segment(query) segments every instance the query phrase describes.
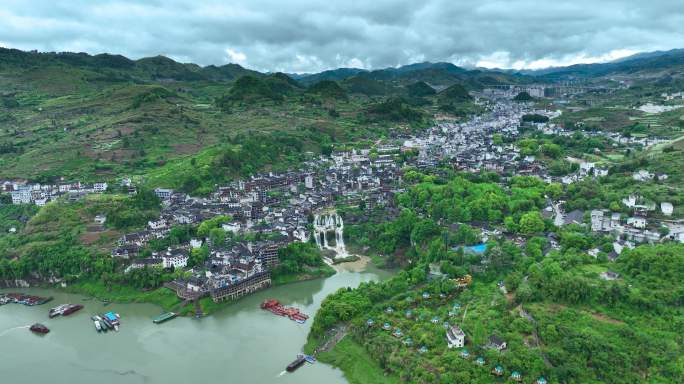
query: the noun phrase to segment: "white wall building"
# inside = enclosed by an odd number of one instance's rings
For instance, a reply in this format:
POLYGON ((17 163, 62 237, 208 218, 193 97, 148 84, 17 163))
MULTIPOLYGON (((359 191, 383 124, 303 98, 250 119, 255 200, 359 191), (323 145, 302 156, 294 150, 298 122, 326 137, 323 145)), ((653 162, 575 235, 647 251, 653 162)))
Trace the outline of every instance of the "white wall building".
POLYGON ((465 335, 462 329, 455 325, 448 329, 446 333, 448 348, 462 348, 465 344, 465 335))

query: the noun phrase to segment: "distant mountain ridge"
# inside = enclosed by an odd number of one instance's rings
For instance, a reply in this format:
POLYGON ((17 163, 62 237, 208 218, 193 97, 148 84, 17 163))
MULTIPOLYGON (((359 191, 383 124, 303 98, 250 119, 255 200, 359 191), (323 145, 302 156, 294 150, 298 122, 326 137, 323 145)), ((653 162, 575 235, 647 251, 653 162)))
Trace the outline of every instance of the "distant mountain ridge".
POLYGON ((53 52, 41 53, 33 51, 27 52, 15 49, 0 48, 0 70, 6 70, 13 66, 19 69, 28 69, 40 66, 70 66, 111 75, 115 73, 123 80, 160 80, 169 79, 193 81, 198 80, 207 80, 220 81, 234 80, 244 75, 263 76, 260 72, 247 69, 237 64, 228 64, 221 66, 210 65, 203 67, 199 65, 190 63, 180 63, 170 58, 161 55, 132 60, 121 55, 105 54, 90 55, 85 53, 62 52, 58 53, 53 52))
MULTIPOLYGON (((288 76, 304 86, 309 86, 323 80, 330 80, 343 83, 357 77, 346 89, 352 92, 356 89, 373 88, 375 94, 381 91, 377 83, 365 85, 358 79, 404 86, 417 82, 424 82, 442 89, 459 82, 472 90, 488 85, 576 79, 588 79, 617 74, 647 76, 658 76, 665 72, 673 72, 675 76, 684 76, 684 49, 675 49, 667 51, 644 52, 606 63, 583 64, 534 70, 465 68, 446 62, 424 62, 373 70, 358 68, 338 68, 310 74, 287 73, 288 76)), ((192 63, 181 63, 162 55, 132 60, 121 55, 104 53, 95 55, 67 52, 28 52, 15 49, 0 48, 0 69, 5 70, 12 67, 23 70, 45 66, 71 66, 101 74, 109 81, 163 81, 167 80, 188 81, 234 81, 243 76, 263 77, 267 74, 234 64, 200 66, 192 63)))
POLYGON ((680 75, 684 75, 684 49, 675 49, 667 51, 660 51, 639 53, 623 58, 605 63, 579 64, 562 67, 555 67, 536 70, 528 70, 516 71, 516 73, 531 76, 540 77, 549 80, 557 79, 561 80, 567 78, 590 78, 617 74, 634 75, 649 75, 658 76, 663 71, 671 70, 680 75))

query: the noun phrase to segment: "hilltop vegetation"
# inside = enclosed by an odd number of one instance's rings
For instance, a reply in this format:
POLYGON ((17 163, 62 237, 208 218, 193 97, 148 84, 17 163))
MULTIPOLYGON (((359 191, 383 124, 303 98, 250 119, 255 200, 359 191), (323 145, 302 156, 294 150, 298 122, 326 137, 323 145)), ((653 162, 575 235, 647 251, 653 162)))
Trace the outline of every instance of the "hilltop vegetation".
POLYGON ((391 98, 379 103, 374 104, 368 107, 367 112, 368 119, 372 121, 385 121, 409 123, 420 122, 425 118, 425 114, 409 105, 404 99, 397 97, 391 98))
POLYGON ((386 382, 439 383, 463 382, 489 383, 496 379, 491 373, 497 365, 503 368, 502 381, 507 380, 513 371, 520 372, 525 383, 544 375, 551 382, 586 383, 680 382, 684 374, 679 329, 684 321, 681 289, 677 284, 684 276, 684 245, 672 243, 642 246, 622 254, 614 264, 604 256, 612 247, 612 239, 595 234, 580 226, 555 227, 538 214, 546 194, 573 201, 573 191, 563 197, 563 190, 532 177, 515 177, 502 188, 492 175, 470 176, 454 175, 440 176, 415 174, 409 178, 419 182, 396 199, 402 213, 392 221, 350 226, 345 230, 372 251, 387 255, 405 268, 396 277, 381 283, 365 283, 356 289, 342 289, 325 299, 312 327, 308 349, 326 340, 332 328, 340 329, 343 324, 348 334, 339 348, 320 355, 320 359, 342 367, 353 384, 364 382, 354 370, 368 369, 370 377, 385 377, 386 382), (479 234, 471 226, 479 222, 524 237, 523 246, 504 239, 488 242, 484 253, 465 252, 461 246, 479 241, 479 234), (462 349, 447 349, 444 323, 457 324, 465 331, 468 360, 461 356, 462 349), (467 273, 473 273, 474 283, 464 290, 457 287, 455 279, 467 273), (487 347, 492 334, 508 343, 502 352, 487 347), (372 361, 363 366, 340 355, 343 351, 372 361), (559 242, 559 249, 550 249, 548 239, 541 234, 552 231, 559 242), (621 278, 614 280, 601 279, 600 274, 609 270, 617 272, 621 278), (590 257, 585 251, 593 247, 600 249, 598 257, 590 257), (504 282, 507 292, 502 292, 496 282, 504 282), (430 275, 435 268, 444 275, 430 275), (482 365, 475 364, 476 357, 482 358, 482 365), (381 329, 386 322, 390 330, 381 329))
POLYGON ((341 88, 337 82, 330 80, 322 80, 308 88, 309 93, 317 95, 323 98, 342 99, 342 100, 347 99, 347 94, 344 89, 341 88))
POLYGON ((407 86, 407 92, 410 97, 421 97, 430 96, 436 94, 435 89, 430 86, 426 83, 422 81, 417 82, 407 86))
MULTIPOLYGON (((162 56, 133 60, 117 55, 90 55, 78 53, 39 53, 2 49, 0 53, 0 85, 2 89, 0 112, 0 177, 26 179, 47 182, 63 177, 68 180, 97 181, 132 175, 152 182, 151 186, 179 186, 178 182, 166 184, 153 184, 168 181, 159 176, 170 163, 175 167, 190 161, 212 163, 216 154, 224 151, 225 143, 237 143, 236 138, 249 136, 255 132, 266 134, 276 131, 301 142, 300 147, 316 153, 333 145, 363 138, 375 138, 391 129, 414 129, 422 127, 438 109, 438 99, 425 89, 401 102, 395 97, 410 93, 404 87, 417 81, 403 82, 427 71, 436 71, 429 66, 403 71, 399 82, 388 72, 381 76, 351 71, 359 76, 319 76, 323 81, 312 81, 298 77, 307 88, 291 77, 281 73, 267 75, 245 69, 235 64, 202 67, 192 64, 182 64, 162 56), (398 122, 405 124, 400 127, 392 126, 398 122)), ((447 66, 439 70, 451 74, 443 79, 449 86, 461 80, 464 72, 447 66)), ((449 105, 456 115, 468 114, 470 101, 460 96, 459 101, 449 105)))

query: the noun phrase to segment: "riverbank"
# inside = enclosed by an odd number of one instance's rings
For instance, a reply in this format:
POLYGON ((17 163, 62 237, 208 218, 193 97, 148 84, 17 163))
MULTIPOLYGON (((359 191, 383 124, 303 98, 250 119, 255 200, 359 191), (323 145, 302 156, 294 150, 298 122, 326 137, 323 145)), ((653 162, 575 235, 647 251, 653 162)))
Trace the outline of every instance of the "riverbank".
MULTIPOLYGON (((183 308, 179 308, 183 301, 172 290, 162 287, 147 291, 143 291, 129 286, 115 285, 107 286, 100 281, 81 281, 70 285, 65 288, 56 288, 65 292, 85 295, 103 302, 118 303, 147 303, 160 306, 165 311, 173 311, 183 316, 195 314, 193 305, 188 305, 183 308)), ((272 277, 272 287, 330 277, 338 272, 327 264, 317 268, 313 268, 302 273, 276 276, 272 277)), ((215 303, 209 297, 200 298, 200 305, 203 315, 209 315, 234 303, 236 300, 215 303)))
MULTIPOLYGON (((342 338, 339 342, 328 351, 322 352, 317 355, 318 361, 328 364, 340 369, 344 373, 344 377, 349 381, 349 384, 397 384, 401 381, 396 377, 386 375, 378 363, 373 360, 364 347, 352 339, 348 334, 342 338)), ((312 350, 311 345, 306 345, 312 350)))
POLYGON ((103 283, 99 281, 83 281, 74 283, 65 288, 58 288, 64 292, 80 294, 96 299, 103 302, 116 303, 145 303, 154 304, 159 306, 166 311, 178 310, 178 306, 182 303, 181 299, 177 297, 176 293, 166 288, 161 287, 153 290, 144 291, 128 286, 117 285, 111 286, 107 286, 103 283))
MULTIPOLYGON (((49 305, 31 307, 19 305, 11 305, 0 307, 0 353, 3 357, 0 366, 4 379, 9 382, 48 382, 56 377, 72 384, 98 383, 103 384, 180 384, 194 381, 210 383, 226 381, 226 371, 234 381, 258 384, 349 384, 342 371, 324 363, 308 364, 293 374, 284 373, 285 368, 300 352, 313 323, 313 317, 326 297, 342 288, 357 287, 364 282, 386 280, 391 274, 370 266, 365 272, 339 272, 330 277, 272 287, 243 297, 228 305, 209 303, 212 316, 198 320, 188 317, 181 317, 156 325, 151 320, 161 312, 157 305, 134 303, 134 296, 129 304, 112 303, 105 306, 102 302, 83 295, 69 293, 64 289, 27 288, 20 291, 41 296, 54 296, 54 303, 79 303, 85 306, 83 310, 65 318, 46 319, 49 305), (285 305, 297 308, 312 318, 302 325, 260 309, 260 303, 269 298, 275 298, 285 305), (122 316, 122 326, 118 333, 97 333, 89 316, 106 311, 114 311, 122 316), (52 331, 41 338, 21 327, 43 321, 52 331), (203 358, 192 360, 193 369, 188 369, 188 351, 203 358)), ((127 289, 113 289, 110 294, 117 292, 123 300, 127 289)), ((81 287, 97 294, 102 287, 81 287)))
POLYGON ((338 272, 346 271, 353 272, 360 272, 365 270, 371 262, 371 258, 367 256, 361 255, 356 255, 351 261, 344 261, 337 263, 333 263, 332 266, 333 269, 338 272))
POLYGON ((288 274, 276 276, 272 276, 271 280, 273 286, 278 286, 293 283, 329 277, 335 274, 336 270, 326 264, 322 266, 314 269, 310 269, 305 272, 301 273, 293 274, 288 274))

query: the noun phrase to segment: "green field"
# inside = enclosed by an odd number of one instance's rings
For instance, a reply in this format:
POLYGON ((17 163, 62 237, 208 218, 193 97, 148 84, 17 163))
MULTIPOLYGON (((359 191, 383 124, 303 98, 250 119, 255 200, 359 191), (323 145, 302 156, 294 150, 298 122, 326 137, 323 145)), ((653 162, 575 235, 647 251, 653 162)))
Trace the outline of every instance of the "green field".
POLYGON ((324 363, 330 364, 341 369, 344 373, 346 379, 352 384, 392 384, 401 382, 399 379, 391 375, 386 375, 378 364, 372 359, 364 348, 349 337, 345 337, 333 347, 330 351, 322 353, 318 355, 318 360, 324 363))

